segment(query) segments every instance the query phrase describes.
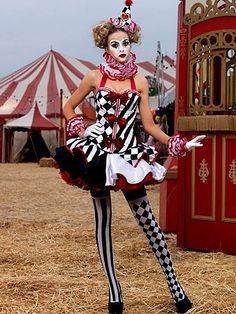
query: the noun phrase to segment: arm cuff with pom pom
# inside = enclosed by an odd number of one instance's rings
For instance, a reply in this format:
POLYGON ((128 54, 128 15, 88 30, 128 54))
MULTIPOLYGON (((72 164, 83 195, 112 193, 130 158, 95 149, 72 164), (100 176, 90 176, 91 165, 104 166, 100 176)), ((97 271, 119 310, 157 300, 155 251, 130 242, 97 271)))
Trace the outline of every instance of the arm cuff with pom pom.
POLYGON ((169 138, 167 145, 167 151, 170 156, 177 157, 179 156, 182 157, 186 156, 186 144, 188 141, 186 137, 181 138, 180 135, 176 135, 169 138))
POLYGON ((78 115, 74 117, 73 117, 67 121, 67 129, 66 127, 67 135, 68 137, 72 137, 79 134, 78 133, 82 130, 80 129, 85 129, 87 128, 87 124, 85 123, 82 115, 78 115))

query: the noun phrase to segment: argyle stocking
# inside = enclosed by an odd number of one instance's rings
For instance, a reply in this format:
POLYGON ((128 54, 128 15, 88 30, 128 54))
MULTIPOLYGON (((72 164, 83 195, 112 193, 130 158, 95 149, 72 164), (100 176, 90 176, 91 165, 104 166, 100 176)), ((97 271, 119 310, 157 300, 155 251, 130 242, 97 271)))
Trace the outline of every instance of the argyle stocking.
POLYGON ((120 286, 116 277, 115 270, 112 245, 111 230, 111 224, 112 214, 110 192, 106 191, 97 192, 91 191, 92 198, 93 202, 95 215, 96 233, 96 240, 99 254, 102 265, 108 280, 109 286, 109 302, 122 302, 122 297, 121 290, 120 286))
POLYGON ((163 233, 154 216, 147 197, 145 187, 137 191, 126 193, 124 195, 129 204, 129 205, 136 220, 144 232, 155 255, 159 262, 162 269, 166 276, 168 285, 172 296, 176 304, 185 298, 184 292, 177 280, 175 272, 173 268, 172 262, 163 233))

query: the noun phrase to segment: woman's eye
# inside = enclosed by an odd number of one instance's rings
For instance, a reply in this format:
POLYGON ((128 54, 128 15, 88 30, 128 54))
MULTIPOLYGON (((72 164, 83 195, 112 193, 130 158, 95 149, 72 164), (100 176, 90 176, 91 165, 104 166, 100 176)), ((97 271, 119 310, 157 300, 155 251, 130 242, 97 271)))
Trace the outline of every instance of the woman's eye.
POLYGON ((113 48, 118 48, 118 45, 120 44, 116 43, 112 43, 111 46, 113 48))
POLYGON ((124 41, 123 44, 125 47, 130 45, 130 43, 127 39, 127 41, 124 41))

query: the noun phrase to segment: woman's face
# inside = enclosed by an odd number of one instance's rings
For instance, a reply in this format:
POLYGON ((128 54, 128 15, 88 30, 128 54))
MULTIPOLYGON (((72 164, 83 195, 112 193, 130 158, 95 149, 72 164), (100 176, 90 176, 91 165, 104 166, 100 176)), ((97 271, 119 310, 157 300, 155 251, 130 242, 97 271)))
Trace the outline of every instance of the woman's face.
POLYGON ((120 31, 116 31, 118 32, 113 33, 108 36, 108 43, 107 52, 117 61, 123 63, 127 61, 130 55, 131 47, 131 45, 128 34, 126 32, 120 31))

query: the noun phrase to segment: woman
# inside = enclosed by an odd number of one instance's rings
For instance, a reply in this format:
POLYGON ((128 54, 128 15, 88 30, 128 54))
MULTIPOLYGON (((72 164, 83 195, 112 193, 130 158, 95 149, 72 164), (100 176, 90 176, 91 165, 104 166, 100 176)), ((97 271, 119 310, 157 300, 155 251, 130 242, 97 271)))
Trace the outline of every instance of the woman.
POLYGON ((109 290, 109 298, 108 307, 109 313, 123 313, 123 302, 121 288, 116 275, 114 266, 111 233, 111 207, 110 190, 122 190, 134 216, 146 235, 150 245, 166 276, 170 291, 179 313, 186 313, 191 307, 191 303, 177 279, 172 264, 171 258, 162 232, 152 212, 145 190, 145 185, 162 182, 167 170, 156 162, 158 154, 153 147, 137 142, 134 131, 135 118, 138 108, 145 131, 162 143, 167 145, 169 154, 176 156, 184 156, 187 149, 203 145, 199 142, 204 136, 196 138, 188 142, 185 138, 181 139, 178 135, 171 138, 163 132, 154 124, 152 114, 149 107, 148 90, 148 84, 146 79, 137 73, 136 57, 131 51, 131 43, 138 43, 140 35, 140 29, 135 22, 131 20, 130 9, 131 1, 126 0, 126 4, 120 17, 102 22, 94 27, 93 32, 96 46, 105 50, 104 56, 107 63, 100 65, 99 69, 92 71, 85 76, 78 88, 65 105, 64 112, 67 122, 67 133, 70 138, 67 142, 65 147, 58 148, 56 158, 63 177, 67 182, 90 191, 94 206, 96 226, 96 239, 101 262, 108 280, 109 290), (75 109, 92 90, 95 94, 96 104, 96 123, 88 128, 84 123, 82 117, 75 114, 75 109))

